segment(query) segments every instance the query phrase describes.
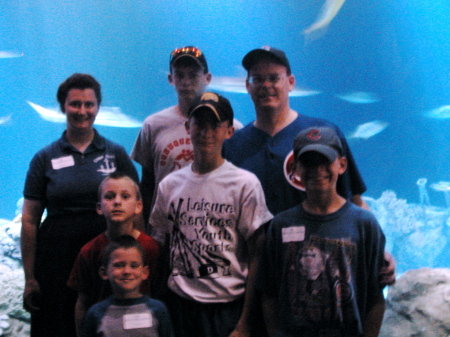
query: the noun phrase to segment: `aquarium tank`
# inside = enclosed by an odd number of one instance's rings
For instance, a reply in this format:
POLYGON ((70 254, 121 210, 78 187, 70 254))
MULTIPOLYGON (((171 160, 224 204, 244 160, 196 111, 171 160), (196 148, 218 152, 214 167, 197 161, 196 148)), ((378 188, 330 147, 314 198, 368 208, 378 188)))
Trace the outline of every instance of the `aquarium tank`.
POLYGON ((396 257, 398 274, 420 267, 449 267, 450 183, 450 18, 450 2, 423 0, 402 1, 380 0, 284 0, 201 0, 118 0, 80 1, 20 0, 3 2, 0 17, 0 134, 2 172, 0 179, 2 190, 0 201, 0 285, 3 303, 0 307, 0 335, 25 336, 29 333, 27 313, 22 310, 21 293, 23 287, 19 244, 22 195, 26 173, 32 156, 41 148, 60 137, 65 128, 64 117, 59 111, 55 96, 58 85, 74 72, 91 73, 103 86, 103 117, 97 120, 96 129, 105 137, 122 145, 130 152, 143 121, 147 116, 176 103, 175 93, 167 78, 170 52, 175 48, 190 45, 197 46, 204 52, 213 77, 209 89, 222 94, 231 101, 237 119, 246 124, 254 120, 254 107, 245 87, 246 73, 241 65, 242 57, 252 49, 267 45, 285 50, 297 82, 290 99, 291 107, 300 113, 329 120, 339 126, 346 136, 367 187, 364 197, 379 221, 387 237, 387 249, 396 257))

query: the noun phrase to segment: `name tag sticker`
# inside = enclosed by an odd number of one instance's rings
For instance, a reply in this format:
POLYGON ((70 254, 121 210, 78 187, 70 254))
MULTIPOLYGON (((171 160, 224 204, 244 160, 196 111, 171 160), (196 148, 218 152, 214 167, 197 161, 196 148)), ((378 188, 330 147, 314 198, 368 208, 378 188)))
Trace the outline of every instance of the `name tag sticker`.
POLYGON ((305 237, 305 227, 303 226, 296 226, 292 227, 282 228, 282 241, 283 243, 292 242, 299 242, 304 241, 305 237))
POLYGON ((67 156, 56 158, 51 160, 52 166, 53 169, 56 170, 61 169, 67 167, 74 166, 75 164, 74 159, 72 155, 68 156, 67 156))
POLYGON ((147 328, 152 327, 152 317, 150 313, 143 313, 139 314, 128 314, 123 316, 123 326, 125 330, 130 329, 147 328))

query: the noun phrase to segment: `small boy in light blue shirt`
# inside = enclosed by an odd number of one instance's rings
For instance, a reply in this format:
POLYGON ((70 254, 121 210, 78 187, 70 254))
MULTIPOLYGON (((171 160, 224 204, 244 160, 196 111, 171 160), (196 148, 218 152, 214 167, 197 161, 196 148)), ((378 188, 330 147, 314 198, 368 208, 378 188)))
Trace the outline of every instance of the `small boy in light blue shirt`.
POLYGON ((141 283, 149 277, 148 265, 144 265, 145 253, 138 241, 131 236, 123 235, 108 244, 103 253, 102 266, 99 271, 102 278, 110 282, 113 293, 111 297, 91 307, 86 315, 84 323, 84 337, 136 337, 140 336, 159 337, 174 337, 172 326, 168 312, 163 303, 141 294, 140 289, 141 283))

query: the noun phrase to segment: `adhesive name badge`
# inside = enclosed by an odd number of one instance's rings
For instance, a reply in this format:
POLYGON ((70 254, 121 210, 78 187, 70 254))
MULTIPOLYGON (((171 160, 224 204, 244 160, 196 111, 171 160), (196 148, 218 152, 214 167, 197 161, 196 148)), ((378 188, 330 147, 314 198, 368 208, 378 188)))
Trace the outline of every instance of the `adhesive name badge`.
POLYGON ((123 320, 123 326, 125 330, 130 329, 147 328, 152 327, 152 315, 149 313, 141 313, 139 314, 128 314, 124 315, 123 320))
POLYGON ((305 237, 305 227, 303 226, 294 226, 292 227, 282 228, 282 241, 283 243, 292 242, 299 242, 304 241, 305 237))
POLYGON ((52 166, 53 169, 56 170, 61 169, 67 167, 74 166, 75 164, 74 159, 72 155, 68 156, 67 156, 56 158, 51 160, 52 166))

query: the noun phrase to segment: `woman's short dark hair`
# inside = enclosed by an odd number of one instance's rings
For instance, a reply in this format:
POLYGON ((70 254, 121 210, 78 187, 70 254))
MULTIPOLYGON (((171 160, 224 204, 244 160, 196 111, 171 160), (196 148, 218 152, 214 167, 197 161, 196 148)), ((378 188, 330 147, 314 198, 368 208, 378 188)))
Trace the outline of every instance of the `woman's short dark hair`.
POLYGON ((94 90, 97 100, 99 106, 101 103, 101 86, 99 82, 92 76, 88 74, 75 73, 61 83, 58 89, 56 96, 60 106, 61 111, 64 112, 64 105, 69 92, 72 89, 79 89, 83 90, 86 89, 90 89, 94 90))

